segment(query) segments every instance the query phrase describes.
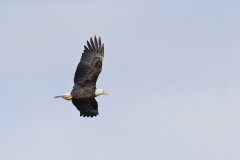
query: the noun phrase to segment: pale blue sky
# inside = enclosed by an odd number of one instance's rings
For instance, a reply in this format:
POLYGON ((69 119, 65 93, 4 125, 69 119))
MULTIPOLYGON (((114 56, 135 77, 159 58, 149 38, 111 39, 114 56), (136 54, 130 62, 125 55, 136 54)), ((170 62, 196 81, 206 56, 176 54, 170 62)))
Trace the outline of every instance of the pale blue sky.
POLYGON ((240 62, 240 1, 199 0, 141 1, 121 1, 115 2, 102 0, 97 2, 91 1, 38 1, 0 1, 0 61, 1 81, 0 123, 1 127, 0 138, 0 159, 7 160, 64 160, 68 159, 75 160, 113 160, 134 159, 145 160, 240 160, 240 154, 240 115, 240 62), (73 76, 84 46, 90 36, 100 35, 105 45, 105 56, 103 70, 96 86, 110 91, 110 95, 98 97, 100 116, 92 119, 79 117, 79 113, 71 103, 52 98, 56 95, 70 91, 73 85, 73 76))

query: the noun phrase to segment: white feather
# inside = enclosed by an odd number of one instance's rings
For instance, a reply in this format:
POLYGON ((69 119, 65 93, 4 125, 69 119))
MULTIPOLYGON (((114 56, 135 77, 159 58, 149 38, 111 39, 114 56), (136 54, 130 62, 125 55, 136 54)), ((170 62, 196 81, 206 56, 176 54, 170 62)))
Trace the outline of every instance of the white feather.
POLYGON ((104 90, 102 89, 97 89, 95 90, 95 94, 96 96, 100 95, 104 93, 104 90))
POLYGON ((71 96, 71 93, 69 92, 67 93, 65 93, 61 95, 56 96, 53 98, 61 98, 59 97, 64 98, 68 96, 71 96))

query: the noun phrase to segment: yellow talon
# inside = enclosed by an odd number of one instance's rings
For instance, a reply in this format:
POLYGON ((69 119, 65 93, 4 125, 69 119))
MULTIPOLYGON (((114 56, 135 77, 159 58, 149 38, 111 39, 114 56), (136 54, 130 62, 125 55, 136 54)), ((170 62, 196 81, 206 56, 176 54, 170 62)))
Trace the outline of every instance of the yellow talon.
POLYGON ((70 95, 66 96, 63 98, 66 100, 72 100, 72 96, 70 95))
POLYGON ((57 98, 62 98, 69 101, 69 100, 73 100, 72 99, 71 93, 65 93, 65 94, 57 96, 54 97, 57 98))

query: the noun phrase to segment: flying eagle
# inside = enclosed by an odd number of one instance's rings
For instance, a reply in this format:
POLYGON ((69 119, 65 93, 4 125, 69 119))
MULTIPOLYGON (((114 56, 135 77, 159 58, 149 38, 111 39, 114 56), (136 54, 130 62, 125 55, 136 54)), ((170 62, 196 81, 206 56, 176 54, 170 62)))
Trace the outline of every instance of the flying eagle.
POLYGON ((104 55, 104 44, 101 43, 101 39, 99 36, 98 41, 95 35, 94 40, 90 37, 90 41, 91 42, 87 41, 87 45, 88 46, 84 45, 84 49, 80 62, 77 67, 74 78, 74 85, 72 90, 70 93, 62 94, 64 95, 55 96, 55 98, 59 98, 60 97, 66 100, 72 100, 72 102, 76 108, 80 111, 80 116, 86 117, 84 116, 91 117, 99 115, 98 110, 98 104, 96 100, 95 99, 96 96, 103 95, 108 95, 108 92, 102 89, 98 89, 96 88, 96 84, 98 77, 101 72, 102 68, 102 64, 104 55))

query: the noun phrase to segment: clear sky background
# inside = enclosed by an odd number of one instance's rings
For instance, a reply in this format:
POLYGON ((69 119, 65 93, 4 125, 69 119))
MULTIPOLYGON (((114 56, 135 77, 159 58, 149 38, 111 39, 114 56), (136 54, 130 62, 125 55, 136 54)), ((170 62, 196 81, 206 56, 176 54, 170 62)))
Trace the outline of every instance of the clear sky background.
POLYGON ((240 71, 240 1, 208 0, 131 1, 125 0, 113 2, 109 0, 93 1, 2 1, 0 3, 0 68, 1 76, 0 83, 1 87, 0 118, 0 159, 5 160, 97 160, 233 160, 240 160, 240 71), (98 88, 102 88, 109 91, 111 95, 98 97, 100 115, 95 118, 82 118, 71 102, 52 98, 56 95, 71 91, 73 84, 73 76, 83 50, 83 46, 90 37, 96 35, 101 36, 105 46, 105 57, 102 72, 97 84, 98 88))

